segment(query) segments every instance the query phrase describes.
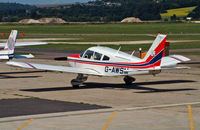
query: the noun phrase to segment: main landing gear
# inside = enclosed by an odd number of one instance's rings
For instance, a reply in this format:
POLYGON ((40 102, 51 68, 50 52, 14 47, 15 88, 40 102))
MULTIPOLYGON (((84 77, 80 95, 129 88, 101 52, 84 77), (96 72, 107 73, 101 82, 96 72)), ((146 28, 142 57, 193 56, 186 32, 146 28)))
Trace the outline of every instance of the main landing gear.
POLYGON ((84 76, 83 74, 77 74, 79 75, 75 78, 77 79, 72 79, 71 82, 73 88, 79 88, 79 84, 80 85, 85 81, 87 80, 88 76, 84 76))
POLYGON ((129 76, 125 76, 124 79, 125 84, 127 85, 131 85, 132 83, 133 82, 137 79, 134 78, 129 76))

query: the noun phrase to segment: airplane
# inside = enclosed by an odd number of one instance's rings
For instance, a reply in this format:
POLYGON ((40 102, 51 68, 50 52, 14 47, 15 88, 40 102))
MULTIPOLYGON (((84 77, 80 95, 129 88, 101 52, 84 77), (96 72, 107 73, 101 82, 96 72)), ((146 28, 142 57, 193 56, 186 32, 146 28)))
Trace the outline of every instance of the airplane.
POLYGON ((42 42, 16 42, 17 35, 18 31, 16 30, 12 30, 8 39, 6 43, 0 43, 0 47, 4 47, 4 49, 2 50, 0 50, 0 61, 8 61, 14 58, 18 59, 27 58, 33 58, 35 57, 31 54, 27 55, 14 55, 14 52, 15 46, 24 46, 39 45, 44 45, 48 43, 42 42))
POLYGON ((165 56, 165 47, 167 36, 163 34, 158 34, 156 38, 147 53, 143 59, 134 56, 124 52, 120 51, 120 49, 116 50, 111 48, 99 46, 91 47, 86 50, 80 54, 76 54, 63 58, 69 62, 70 67, 62 66, 46 65, 44 64, 28 63, 11 61, 6 63, 9 65, 27 68, 46 70, 55 71, 66 72, 77 73, 78 75, 76 78, 71 80, 71 83, 74 88, 78 88, 82 83, 86 81, 89 75, 102 76, 123 76, 125 84, 129 85, 137 79, 131 76, 138 75, 146 75, 148 74, 153 75, 160 74, 161 70, 168 69, 187 69, 190 67, 173 67, 178 64, 182 62, 189 61, 190 59, 180 55, 173 55, 165 56))

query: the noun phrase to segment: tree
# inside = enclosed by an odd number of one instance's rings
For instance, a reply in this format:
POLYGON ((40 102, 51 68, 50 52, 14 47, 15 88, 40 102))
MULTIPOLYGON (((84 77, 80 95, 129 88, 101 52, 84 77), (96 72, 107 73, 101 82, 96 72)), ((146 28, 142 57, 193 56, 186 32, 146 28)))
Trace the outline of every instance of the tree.
POLYGON ((176 14, 172 14, 174 15, 170 17, 172 21, 175 21, 177 18, 176 14))

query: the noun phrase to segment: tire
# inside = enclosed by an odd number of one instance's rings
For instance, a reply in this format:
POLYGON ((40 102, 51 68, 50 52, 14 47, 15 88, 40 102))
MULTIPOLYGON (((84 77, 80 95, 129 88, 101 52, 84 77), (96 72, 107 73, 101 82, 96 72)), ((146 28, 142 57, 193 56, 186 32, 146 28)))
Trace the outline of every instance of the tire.
POLYGON ((74 85, 72 86, 75 90, 76 89, 80 88, 79 85, 74 85))
POLYGON ((135 80, 135 78, 127 76, 125 76, 124 79, 125 84, 127 85, 131 85, 135 80))
POLYGON ((128 85, 132 85, 132 82, 130 81, 126 81, 125 84, 128 85))

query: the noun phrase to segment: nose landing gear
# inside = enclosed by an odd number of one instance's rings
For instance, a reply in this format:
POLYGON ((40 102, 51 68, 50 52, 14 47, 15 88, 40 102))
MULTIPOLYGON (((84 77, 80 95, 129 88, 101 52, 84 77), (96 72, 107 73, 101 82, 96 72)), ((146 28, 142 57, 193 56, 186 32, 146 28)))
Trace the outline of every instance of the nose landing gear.
POLYGON ((124 79, 123 79, 126 85, 131 85, 132 83, 133 82, 137 79, 134 78, 129 76, 125 76, 124 79))
POLYGON ((77 79, 72 79, 71 82, 73 88, 79 88, 79 84, 80 85, 87 80, 88 76, 84 76, 83 74, 77 74, 79 75, 75 78, 77 79))

